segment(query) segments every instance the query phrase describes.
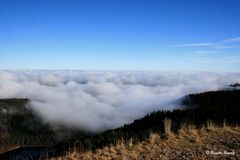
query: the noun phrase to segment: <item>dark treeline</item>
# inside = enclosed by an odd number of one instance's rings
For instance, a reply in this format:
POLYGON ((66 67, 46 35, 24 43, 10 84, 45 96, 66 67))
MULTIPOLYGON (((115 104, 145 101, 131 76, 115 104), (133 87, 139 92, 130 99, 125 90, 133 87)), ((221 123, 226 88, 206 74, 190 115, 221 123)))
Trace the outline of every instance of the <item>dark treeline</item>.
POLYGON ((141 141, 149 137, 149 134, 153 132, 161 134, 164 134, 164 121, 166 118, 171 119, 172 124, 171 128, 172 132, 177 133, 183 126, 193 125, 198 128, 206 126, 210 121, 220 127, 226 123, 231 126, 240 125, 240 90, 226 90, 222 91, 213 91, 196 94, 191 94, 185 97, 182 103, 185 107, 181 110, 165 111, 164 110, 151 113, 140 119, 136 120, 132 123, 116 129, 107 131, 103 133, 98 135, 94 135, 82 138, 78 138, 77 136, 71 140, 67 142, 62 143, 54 147, 59 151, 67 151, 72 147, 81 151, 89 150, 93 150, 108 145, 112 144, 113 145, 117 143, 122 140, 127 141, 130 139, 132 139, 134 143, 141 141))
POLYGON ((47 145, 51 144, 54 140, 55 133, 51 130, 50 126, 46 124, 43 124, 41 119, 37 116, 33 112, 30 108, 27 107, 29 100, 27 99, 4 99, 0 100, 0 147, 3 148, 9 146, 13 146, 36 145, 47 145))
POLYGON ((31 110, 24 106, 28 103, 28 99, 22 99, 0 100, 0 121, 1 125, 0 132, 8 134, 7 138, 1 138, 0 146, 9 145, 45 145, 49 146, 49 150, 55 156, 61 155, 73 148, 83 152, 87 150, 93 150, 108 145, 114 145, 123 140, 126 142, 132 138, 134 144, 135 143, 144 140, 149 137, 149 134, 153 132, 164 136, 164 121, 166 118, 171 120, 172 123, 171 128, 172 132, 176 133, 184 126, 193 125, 198 128, 204 127, 210 121, 221 127, 225 123, 231 126, 240 125, 240 90, 233 90, 213 91, 196 94, 187 95, 182 102, 184 107, 180 110, 166 111, 164 110, 151 113, 140 119, 136 120, 132 124, 127 124, 119 128, 107 131, 101 134, 89 135, 84 134, 81 132, 75 132, 71 137, 56 144, 55 138, 55 134, 47 124, 43 124, 41 121, 31 110))

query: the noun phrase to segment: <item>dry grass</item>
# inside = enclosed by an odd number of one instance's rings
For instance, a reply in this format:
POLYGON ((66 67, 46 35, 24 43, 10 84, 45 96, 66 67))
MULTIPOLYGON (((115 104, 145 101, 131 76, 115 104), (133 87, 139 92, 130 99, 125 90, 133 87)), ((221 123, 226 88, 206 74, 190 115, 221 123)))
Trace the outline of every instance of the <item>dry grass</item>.
POLYGON ((216 130, 214 129, 218 128, 217 124, 216 124, 212 121, 207 121, 207 126, 205 127, 209 130, 216 130))
POLYGON ((147 159, 151 160, 155 160, 162 159, 160 160, 177 159, 221 159, 240 159, 240 127, 227 127, 227 126, 220 128, 215 126, 215 124, 211 123, 208 124, 205 129, 197 129, 193 126, 184 126, 178 134, 173 134, 169 130, 171 123, 168 119, 165 122, 166 127, 165 128, 168 134, 171 134, 168 138, 162 138, 159 134, 155 133, 151 133, 148 139, 142 142, 135 144, 132 143, 132 140, 128 141, 127 143, 122 140, 120 141, 114 146, 105 147, 92 152, 79 153, 75 151, 67 154, 66 156, 53 159, 51 160, 111 160, 115 159, 128 160, 143 160, 147 159), (206 152, 209 151, 221 152, 226 151, 232 151, 232 149, 235 153, 235 155, 207 155, 206 152))
POLYGON ((171 131, 172 124, 171 119, 165 118, 164 121, 164 131, 166 135, 171 135, 172 134, 171 131))

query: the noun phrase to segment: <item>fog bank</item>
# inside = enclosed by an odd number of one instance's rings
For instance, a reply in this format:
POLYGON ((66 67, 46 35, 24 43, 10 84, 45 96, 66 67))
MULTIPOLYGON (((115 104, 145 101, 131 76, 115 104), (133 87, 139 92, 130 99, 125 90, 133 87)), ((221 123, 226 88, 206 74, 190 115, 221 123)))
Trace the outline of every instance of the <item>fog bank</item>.
POLYGON ((156 110, 167 109, 172 109, 181 107, 179 103, 180 98, 187 94, 212 90, 216 90, 236 82, 240 82, 240 73, 224 73, 202 72, 195 73, 163 72, 130 72, 86 71, 0 71, 0 98, 29 98, 31 101, 30 107, 42 117, 45 122, 52 124, 62 124, 68 126, 90 131, 101 131, 121 126, 156 110))

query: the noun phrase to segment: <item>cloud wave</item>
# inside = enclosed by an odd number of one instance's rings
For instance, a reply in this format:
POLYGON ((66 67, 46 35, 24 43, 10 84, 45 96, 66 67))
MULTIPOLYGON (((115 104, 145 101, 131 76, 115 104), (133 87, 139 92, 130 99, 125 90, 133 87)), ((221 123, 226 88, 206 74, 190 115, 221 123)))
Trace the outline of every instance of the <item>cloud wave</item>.
POLYGON ((124 72, 92 71, 0 71, 0 98, 29 98, 31 101, 31 108, 36 111, 45 121, 51 124, 59 124, 95 132, 117 127, 130 122, 145 115, 150 112, 163 109, 172 109, 181 107, 179 103, 180 98, 187 94, 218 89, 230 84, 240 81, 240 73, 218 73, 200 72, 196 73, 162 72, 124 72))

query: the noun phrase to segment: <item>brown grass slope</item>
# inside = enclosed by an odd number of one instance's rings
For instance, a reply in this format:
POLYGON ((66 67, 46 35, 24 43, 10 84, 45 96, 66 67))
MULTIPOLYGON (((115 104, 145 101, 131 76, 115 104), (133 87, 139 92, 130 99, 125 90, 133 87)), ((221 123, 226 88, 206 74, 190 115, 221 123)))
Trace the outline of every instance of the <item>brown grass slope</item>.
MULTIPOLYGON (((170 132, 165 133, 164 135, 160 135, 157 133, 152 133, 148 139, 139 143, 133 144, 131 140, 127 141, 120 141, 116 145, 102 148, 94 151, 90 151, 83 153, 79 152, 76 150, 69 151, 65 156, 51 159, 52 160, 119 160, 159 160, 176 160, 174 159, 182 160, 191 159, 195 160, 216 159, 240 159, 240 127, 229 127, 225 126, 221 128, 214 126, 211 122, 207 127, 200 129, 195 129, 193 126, 183 127, 178 134, 173 134, 170 132)), ((165 123, 169 125, 169 121, 165 123)), ((168 127, 170 126, 166 126, 166 131, 168 127)))

